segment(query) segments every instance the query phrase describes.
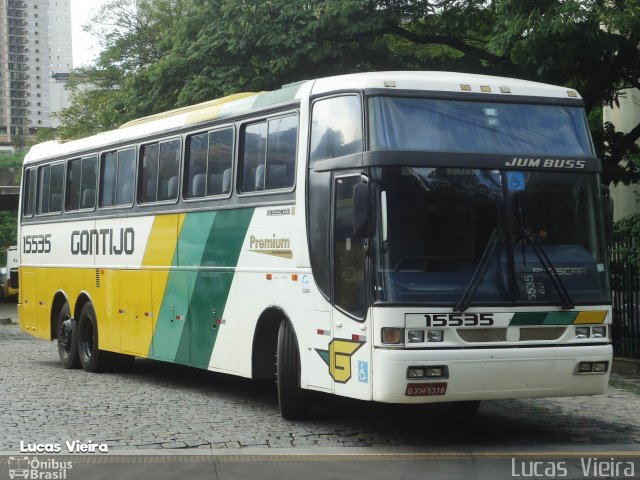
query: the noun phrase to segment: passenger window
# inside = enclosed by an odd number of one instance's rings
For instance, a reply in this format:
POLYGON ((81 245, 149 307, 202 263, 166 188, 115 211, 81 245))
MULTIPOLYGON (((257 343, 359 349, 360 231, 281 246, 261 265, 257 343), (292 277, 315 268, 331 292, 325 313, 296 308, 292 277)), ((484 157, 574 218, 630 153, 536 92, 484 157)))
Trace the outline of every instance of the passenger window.
POLYGON ((293 187, 295 179, 295 166, 297 147, 298 115, 292 115, 285 117, 271 119, 265 122, 249 125, 245 128, 241 172, 241 192, 250 192, 293 187))
POLYGON ((178 193, 178 180, 180 157, 180 152, 181 143, 180 139, 174 139, 168 141, 146 145, 142 149, 142 161, 140 165, 140 203, 146 203, 160 201, 173 200, 177 199, 178 193))
POLYGON ((91 156, 69 161, 67 167, 67 179, 66 210, 91 209, 95 207, 96 182, 97 166, 97 157, 91 156))
POLYGON ((28 217, 33 216, 34 210, 35 198, 36 191, 35 186, 36 175, 35 177, 34 169, 28 169, 25 173, 24 189, 23 202, 23 216, 28 217))
POLYGON ((187 162, 187 175, 186 194, 187 198, 200 198, 206 196, 210 196, 226 194, 231 191, 231 181, 233 150, 233 128, 227 128, 193 136, 188 139, 189 150, 187 162))
POLYGON ((131 149, 118 151, 118 164, 116 190, 116 205, 129 205, 133 203, 134 195, 135 160, 135 149, 131 149))
POLYGON ((310 162, 339 157, 363 151, 362 130, 362 119, 360 97, 353 95, 348 96, 334 97, 315 102, 313 108, 310 147, 310 162))
POLYGON ((242 165, 242 177, 241 192, 252 192, 258 190, 262 190, 264 185, 264 177, 260 173, 260 168, 264 173, 264 165, 266 150, 267 122, 247 126, 244 133, 244 143, 242 165))
POLYGON ((41 214, 62 212, 64 175, 64 164, 60 163, 55 165, 48 165, 40 167, 38 171, 38 199, 37 212, 41 214))
POLYGON ((106 153, 101 155, 100 207, 127 205, 133 204, 134 188, 135 162, 135 148, 129 148, 129 149, 106 153))

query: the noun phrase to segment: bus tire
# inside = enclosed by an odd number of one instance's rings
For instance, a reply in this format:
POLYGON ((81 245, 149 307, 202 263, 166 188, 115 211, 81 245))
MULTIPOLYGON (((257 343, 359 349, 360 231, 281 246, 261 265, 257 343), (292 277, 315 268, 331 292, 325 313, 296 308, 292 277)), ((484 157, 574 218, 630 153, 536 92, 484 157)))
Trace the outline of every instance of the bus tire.
POLYGON ((306 393, 300 386, 300 358, 298 344, 295 334, 291 325, 287 320, 283 320, 280 325, 278 334, 277 351, 277 386, 279 406, 281 414, 284 419, 291 420, 304 419, 307 414, 307 402, 306 393))
POLYGON ((112 353, 104 351, 98 349, 98 326, 94 308, 89 301, 82 307, 78 323, 78 355, 83 369, 88 372, 101 372, 111 367, 113 363, 114 356, 112 353))
POLYGON ((65 302, 59 312, 57 324, 57 340, 58 352, 61 365, 66 369, 76 369, 81 367, 78 351, 77 332, 77 323, 71 316, 69 304, 65 302))
POLYGON ((472 414, 477 412, 481 403, 480 399, 475 401, 463 401, 451 402, 451 406, 456 413, 463 414, 472 414))

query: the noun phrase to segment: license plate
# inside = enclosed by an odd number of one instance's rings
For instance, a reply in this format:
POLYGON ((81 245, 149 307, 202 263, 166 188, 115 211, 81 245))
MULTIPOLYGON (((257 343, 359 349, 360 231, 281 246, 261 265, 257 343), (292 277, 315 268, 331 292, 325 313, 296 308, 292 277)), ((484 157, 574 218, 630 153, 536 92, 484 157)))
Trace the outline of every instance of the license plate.
POLYGON ((442 383, 408 383, 405 394, 407 396, 423 396, 442 395, 446 394, 447 387, 447 383, 446 382, 442 383))

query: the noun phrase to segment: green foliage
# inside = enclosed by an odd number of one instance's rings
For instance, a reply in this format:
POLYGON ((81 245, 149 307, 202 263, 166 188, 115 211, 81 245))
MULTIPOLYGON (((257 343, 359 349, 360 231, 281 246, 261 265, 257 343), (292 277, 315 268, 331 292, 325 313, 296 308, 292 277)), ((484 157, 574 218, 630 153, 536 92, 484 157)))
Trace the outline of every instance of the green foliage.
POLYGON ((16 245, 17 239, 17 211, 0 211, 0 250, 4 250, 10 246, 16 245))
POLYGON ((614 228, 615 233, 623 238, 631 238, 635 237, 640 243, 640 212, 635 214, 629 215, 620 220, 615 223, 614 228))
POLYGON ((29 140, 28 145, 30 147, 39 143, 40 143, 52 140, 56 140, 58 137, 58 130, 55 128, 39 128, 37 131, 35 136, 29 140))
POLYGON ((628 262, 640 265, 640 213, 636 213, 625 217, 614 224, 614 232, 617 238, 624 242, 616 244, 616 253, 617 253, 627 258, 628 262))
POLYGON ((101 39, 104 47, 94 66, 76 71, 71 79, 72 105, 60 114, 62 138, 75 138, 116 127, 129 120, 241 91, 269 90, 294 81, 351 72, 379 70, 442 70, 501 75, 563 85, 579 90, 584 97, 599 154, 605 161, 604 182, 633 182, 640 180, 635 142, 640 136, 640 125, 627 133, 616 132, 612 125, 601 126, 594 113, 606 105, 615 104, 622 87, 640 86, 640 2, 588 0, 493 0, 480 2, 469 0, 275 0, 264 1, 230 0, 112 0, 103 7, 89 29, 101 39))
POLYGON ((13 154, 9 156, 0 156, 0 168, 21 168, 23 163, 24 157, 26 156, 27 150, 18 151, 13 154))

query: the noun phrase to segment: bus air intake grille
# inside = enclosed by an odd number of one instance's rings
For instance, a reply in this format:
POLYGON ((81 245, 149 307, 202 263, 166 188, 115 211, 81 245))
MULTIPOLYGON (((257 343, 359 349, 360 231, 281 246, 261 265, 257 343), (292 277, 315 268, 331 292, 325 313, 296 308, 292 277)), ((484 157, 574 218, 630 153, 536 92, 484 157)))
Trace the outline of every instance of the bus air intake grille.
POLYGON ((503 342, 507 341, 507 328, 472 328, 470 329, 457 329, 457 332, 461 339, 470 343, 493 342, 503 342))
POLYGON ((95 273, 96 288, 99 288, 100 286, 100 270, 96 268, 95 273))
POLYGON ((560 338, 566 331, 566 327, 537 327, 528 328, 520 327, 520 341, 531 341, 556 340, 560 338))

